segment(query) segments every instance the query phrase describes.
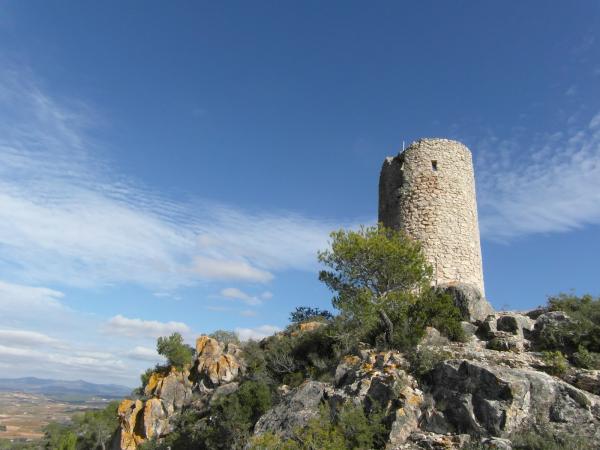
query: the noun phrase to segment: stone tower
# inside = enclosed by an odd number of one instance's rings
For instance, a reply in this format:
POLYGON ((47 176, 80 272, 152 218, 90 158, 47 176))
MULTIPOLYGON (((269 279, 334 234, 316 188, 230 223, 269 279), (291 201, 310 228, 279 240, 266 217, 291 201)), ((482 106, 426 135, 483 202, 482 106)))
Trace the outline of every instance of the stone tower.
POLYGON ((413 143, 397 157, 387 157, 382 166, 379 184, 379 221, 387 227, 404 230, 408 235, 422 242, 424 254, 433 268, 436 284, 466 283, 475 287, 484 295, 484 287, 474 177, 471 152, 466 146, 458 142, 445 139, 422 139, 413 143))

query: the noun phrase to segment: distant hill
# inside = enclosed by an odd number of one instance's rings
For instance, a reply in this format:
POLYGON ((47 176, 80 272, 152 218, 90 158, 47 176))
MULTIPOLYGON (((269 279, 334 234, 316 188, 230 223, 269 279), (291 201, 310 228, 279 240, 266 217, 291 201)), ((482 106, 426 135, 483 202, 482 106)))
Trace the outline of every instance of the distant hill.
POLYGON ((35 394, 42 394, 48 397, 65 399, 72 398, 90 398, 94 397, 111 398, 121 398, 130 394, 132 389, 125 386, 113 384, 97 384, 91 383, 81 380, 71 381, 63 380, 43 379, 32 377, 10 379, 6 378, 0 378, 0 391, 16 391, 35 394))

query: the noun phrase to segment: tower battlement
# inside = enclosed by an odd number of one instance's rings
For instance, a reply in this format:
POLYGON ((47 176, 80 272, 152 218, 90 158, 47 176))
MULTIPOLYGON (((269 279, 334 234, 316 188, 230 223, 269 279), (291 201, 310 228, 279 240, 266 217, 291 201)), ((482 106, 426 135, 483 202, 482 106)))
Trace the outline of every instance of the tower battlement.
POLYGON ((379 221, 387 227, 404 230, 408 235, 421 242, 425 256, 433 268, 435 283, 442 284, 457 282, 473 285, 484 295, 484 287, 476 197, 474 172, 470 150, 460 142, 444 139, 422 139, 413 143, 396 157, 389 157, 384 161, 379 180, 379 221))

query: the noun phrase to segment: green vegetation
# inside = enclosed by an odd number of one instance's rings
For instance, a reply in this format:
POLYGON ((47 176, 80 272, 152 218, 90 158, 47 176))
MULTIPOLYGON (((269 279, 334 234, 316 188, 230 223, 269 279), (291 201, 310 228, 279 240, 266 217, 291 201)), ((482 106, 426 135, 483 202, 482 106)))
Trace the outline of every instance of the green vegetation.
POLYGON ((319 261, 329 268, 320 272, 319 278, 335 293, 333 303, 353 329, 367 330, 367 340, 373 342, 378 341, 385 346, 404 349, 413 346, 422 336, 426 326, 434 326, 450 338, 460 339, 464 336, 460 323, 460 313, 449 296, 438 293, 431 286, 432 269, 427 264, 419 243, 401 232, 378 226, 352 231, 339 230, 331 234, 331 249, 318 253, 319 261))
POLYGON ((315 449, 334 450, 382 448, 385 442, 386 429, 383 423, 382 415, 375 413, 367 416, 361 407, 345 404, 339 412, 331 411, 328 406, 322 405, 319 416, 310 420, 307 427, 294 430, 293 436, 288 439, 284 439, 272 433, 266 433, 251 440, 250 450, 310 450, 315 449))
POLYGON ((109 448, 112 437, 118 427, 117 412, 118 402, 114 401, 109 404, 104 410, 89 411, 74 415, 72 424, 65 424, 51 423, 44 430, 44 437, 42 447, 49 450, 105 450, 109 448))
POLYGON ((0 437, 0 450, 40 450, 40 442, 28 442, 24 440, 19 440, 1 439, 0 437))
POLYGON ((208 336, 217 340, 223 344, 230 344, 230 343, 238 345, 240 342, 238 337, 233 331, 225 330, 217 330, 208 336))
POLYGON ((541 350, 558 351, 565 353, 574 364, 580 367, 589 369, 600 368, 600 298, 595 298, 590 295, 577 296, 563 293, 548 299, 548 307, 550 311, 564 311, 572 320, 555 323, 545 327, 540 334, 536 343, 541 350))
POLYGON ((290 322, 295 323, 299 323, 311 321, 328 321, 333 319, 333 314, 329 311, 311 307, 302 306, 296 308, 294 312, 290 313, 290 322))
POLYGON ((193 348, 183 342, 183 337, 178 333, 176 332, 167 337, 159 337, 157 341, 157 350, 158 354, 164 356, 167 360, 168 365, 180 369, 187 365, 191 362, 194 352, 193 348))
POLYGON ((566 372, 568 368, 568 361, 563 354, 559 351, 544 351, 542 354, 542 358, 544 362, 547 366, 546 371, 552 375, 560 376, 566 372))
POLYGON ((175 425, 175 431, 171 433, 161 442, 151 441, 142 446, 142 450, 175 449, 183 450, 192 449, 243 449, 251 434, 252 429, 258 418, 272 406, 272 393, 270 388, 266 383, 257 381, 245 381, 240 386, 238 390, 233 393, 219 398, 211 407, 210 415, 206 416, 192 409, 180 414, 175 425))

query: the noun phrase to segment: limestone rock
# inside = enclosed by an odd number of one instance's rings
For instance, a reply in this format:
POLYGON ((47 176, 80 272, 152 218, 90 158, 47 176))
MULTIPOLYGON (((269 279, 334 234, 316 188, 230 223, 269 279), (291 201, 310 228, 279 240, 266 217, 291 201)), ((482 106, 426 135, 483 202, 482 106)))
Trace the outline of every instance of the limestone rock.
POLYGON ((578 423, 579 431, 592 435, 600 435, 600 399, 577 389, 568 384, 549 375, 529 369, 518 369, 486 363, 464 360, 451 360, 439 363, 427 377, 428 392, 432 397, 433 405, 427 413, 423 425, 424 429, 437 432, 464 433, 477 436, 492 436, 503 437, 532 423, 547 422, 552 429, 563 431, 567 422, 578 423))
POLYGON ((563 377, 563 379, 578 388, 597 395, 600 395, 600 370, 596 370, 574 369, 563 377))
POLYGON ((161 399, 166 411, 170 414, 186 405, 190 403, 192 398, 192 383, 190 380, 190 374, 188 370, 180 371, 173 370, 166 375, 158 373, 152 374, 145 389, 146 396, 153 396, 161 399))
POLYGON ((388 448, 393 448, 405 442, 408 438, 418 427, 421 414, 421 407, 424 401, 423 394, 420 390, 411 388, 410 386, 405 386, 398 395, 398 399, 401 405, 395 412, 389 436, 388 448))
POLYGON ((319 411, 319 406, 322 402, 327 384, 314 381, 307 381, 284 397, 278 405, 270 410, 259 419, 254 428, 255 434, 261 434, 267 432, 271 432, 276 433, 284 437, 290 437, 295 428, 306 426, 311 418, 318 417, 319 411))
POLYGON ((141 423, 143 419, 143 403, 139 400, 124 399, 120 404, 117 411, 120 423, 120 450, 135 450, 139 444, 144 441, 143 430, 141 423))
POLYGON ((448 294, 453 298, 454 303, 460 311, 464 320, 469 321, 482 321, 489 315, 494 313, 493 308, 476 287, 468 284, 455 282, 457 283, 452 283, 442 284, 438 286, 439 290, 448 294))
POLYGON ((157 398, 151 398, 145 402, 143 416, 143 425, 144 437, 147 439, 162 436, 168 432, 170 428, 169 426, 168 415, 163 406, 163 402, 157 398))
POLYGON ((207 336, 200 336, 196 342, 196 349, 197 357, 195 369, 200 380, 206 382, 209 387, 214 387, 224 383, 232 382, 239 374, 242 369, 242 365, 240 361, 240 356, 241 350, 235 344, 229 344, 224 346, 216 340, 207 336))

